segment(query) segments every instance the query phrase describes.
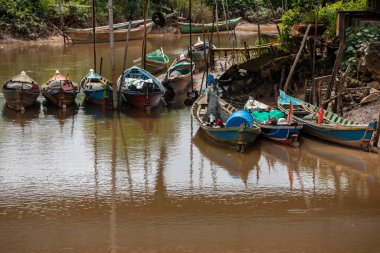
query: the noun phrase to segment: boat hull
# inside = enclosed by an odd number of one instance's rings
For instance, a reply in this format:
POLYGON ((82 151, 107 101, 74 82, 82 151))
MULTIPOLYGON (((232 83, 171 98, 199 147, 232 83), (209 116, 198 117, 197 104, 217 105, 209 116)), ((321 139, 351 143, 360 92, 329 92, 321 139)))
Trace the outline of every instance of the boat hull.
POLYGON ((165 70, 167 67, 167 63, 163 62, 151 61, 153 60, 146 59, 146 70, 151 73, 156 73, 165 70))
POLYGON ((42 90, 42 94, 46 99, 47 101, 59 107, 60 108, 65 108, 75 102, 75 99, 78 93, 77 91, 75 92, 65 92, 63 91, 56 93, 49 92, 45 89, 42 90))
MULTIPOLYGON (((203 31, 208 32, 216 32, 218 27, 219 32, 220 31, 233 30, 237 25, 239 22, 241 18, 235 18, 237 19, 232 19, 228 21, 219 22, 219 24, 218 25, 210 23, 206 24, 193 23, 192 25, 191 32, 194 33, 202 33, 203 31)), ((181 33, 186 33, 184 34, 190 33, 190 24, 188 23, 178 22, 177 25, 181 33)))
POLYGON ((240 145, 246 146, 254 142, 261 132, 253 128, 237 127, 233 127, 217 128, 201 126, 201 128, 208 137, 215 142, 228 146, 232 148, 239 148, 240 145))
MULTIPOLYGON (((93 43, 93 35, 92 31, 81 31, 74 30, 66 32, 67 36, 71 39, 72 43, 76 44, 93 43)), ((133 40, 142 39, 144 36, 144 25, 130 30, 129 40, 133 40)), ((96 30, 95 42, 98 43, 105 42, 109 42, 109 30, 96 30)), ((120 29, 114 31, 114 41, 125 41, 129 29, 120 29)), ((153 22, 146 24, 147 34, 152 30, 153 22)))
POLYGON ((305 123, 303 128, 306 133, 324 140, 343 145, 357 148, 368 149, 373 132, 376 128, 376 124, 373 124, 372 127, 363 128, 355 129, 338 129, 340 128, 335 129, 328 127, 318 126, 305 123))
POLYGON ((107 100, 112 100, 113 97, 112 90, 106 91, 105 89, 97 90, 87 90, 83 89, 84 94, 85 92, 86 98, 85 96, 86 101, 88 101, 92 103, 101 105, 105 104, 107 100))
POLYGON ((19 89, 11 90, 13 89, 3 89, 3 94, 4 96, 8 107, 17 111, 22 111, 26 108, 31 106, 36 103, 36 100, 40 93, 27 91, 19 89))
POLYGON ((191 76, 189 75, 186 76, 178 78, 170 78, 169 81, 172 87, 174 92, 176 95, 184 93, 187 89, 191 81, 191 76))
POLYGON ((291 145, 298 146, 299 144, 301 133, 303 126, 271 126, 260 124, 260 126, 263 136, 273 141, 277 142, 291 145))
POLYGON ((151 93, 147 94, 137 93, 132 93, 124 92, 122 93, 123 97, 123 100, 128 103, 139 108, 143 109, 147 107, 151 107, 152 108, 156 106, 160 103, 162 96, 163 98, 164 93, 151 93))

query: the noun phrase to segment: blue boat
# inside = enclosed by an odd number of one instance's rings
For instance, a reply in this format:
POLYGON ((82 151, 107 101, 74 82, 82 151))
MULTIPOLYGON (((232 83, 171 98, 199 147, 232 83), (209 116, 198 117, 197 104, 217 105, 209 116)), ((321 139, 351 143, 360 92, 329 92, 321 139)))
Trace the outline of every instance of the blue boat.
POLYGON ((250 97, 246 104, 245 103, 244 109, 251 113, 256 123, 260 126, 263 136, 273 141, 288 144, 296 147, 300 146, 299 145, 301 133, 303 126, 297 122, 293 120, 289 123, 285 118, 287 115, 280 111, 272 108, 269 106, 250 97))
POLYGON ((325 110, 324 113, 320 113, 320 117, 323 121, 318 123, 318 113, 321 112, 319 108, 301 100, 290 96, 280 90, 280 95, 277 102, 280 110, 287 113, 290 107, 291 102, 293 104, 294 112, 294 119, 303 124, 305 132, 316 137, 339 144, 352 147, 360 148, 368 150, 373 133, 377 126, 377 122, 372 122, 368 124, 364 124, 351 120, 340 117, 336 114, 325 110))
POLYGON ((221 144, 235 148, 239 152, 243 152, 248 145, 254 142, 261 132, 259 127, 253 120, 251 115, 245 111, 239 111, 234 107, 222 99, 217 98, 216 93, 211 89, 202 94, 194 103, 192 107, 192 117, 197 121, 201 128, 210 139, 219 144, 221 144), (216 117, 209 113, 209 105, 210 97, 219 102, 219 105, 217 110, 220 117, 216 116, 216 117))
POLYGON ((86 96, 86 100, 93 103, 98 104, 105 104, 107 100, 111 101, 112 99, 112 85, 110 81, 98 74, 93 71, 95 70, 90 69, 89 73, 81 80, 80 84, 82 89, 86 96))

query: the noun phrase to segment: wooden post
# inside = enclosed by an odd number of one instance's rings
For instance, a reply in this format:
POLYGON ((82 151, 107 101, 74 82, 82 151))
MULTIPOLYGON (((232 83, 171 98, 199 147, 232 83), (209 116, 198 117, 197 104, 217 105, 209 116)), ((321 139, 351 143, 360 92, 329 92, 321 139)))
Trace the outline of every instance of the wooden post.
POLYGON ((244 44, 245 50, 246 60, 250 60, 250 55, 247 47, 247 43, 245 41, 244 44))
POLYGON ((100 60, 100 66, 99 73, 101 76, 102 72, 103 58, 104 57, 101 57, 100 60))
POLYGON ((379 141, 380 135, 380 113, 377 121, 377 129, 374 135, 374 146, 378 147, 379 149, 380 147, 379 141))
POLYGON ((189 22, 190 28, 190 35, 189 42, 190 64, 190 77, 191 82, 192 92, 194 91, 193 74, 193 67, 192 50, 192 15, 192 2, 193 1, 189 0, 189 6, 190 24, 189 22))
POLYGON ((96 20, 95 11, 95 0, 92 0, 92 18, 93 34, 93 47, 94 67, 94 71, 96 74, 96 33, 95 24, 96 20))
POLYGON ((284 86, 284 90, 286 93, 289 85, 289 83, 293 75, 295 68, 300 57, 303 49, 305 45, 306 39, 310 30, 311 26, 310 23, 307 27, 304 37, 299 50, 297 54, 288 76, 286 82, 284 86))
POLYGON ((108 0, 109 21, 109 28, 110 42, 111 62, 111 79, 113 90, 113 109, 117 109, 118 104, 117 93, 116 75, 115 56, 114 40, 113 23, 113 5, 112 0, 108 0))

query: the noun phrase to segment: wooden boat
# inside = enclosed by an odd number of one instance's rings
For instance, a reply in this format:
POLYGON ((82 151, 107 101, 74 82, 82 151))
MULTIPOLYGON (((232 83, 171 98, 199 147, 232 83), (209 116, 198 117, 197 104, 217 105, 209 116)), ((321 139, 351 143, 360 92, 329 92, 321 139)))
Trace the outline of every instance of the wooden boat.
POLYGON ((2 88, 2 91, 6 101, 7 106, 17 111, 24 111, 28 107, 32 106, 35 102, 40 93, 40 89, 38 84, 23 71, 18 75, 13 77, 7 81, 5 83, 2 88))
POLYGON ((167 68, 167 64, 169 63, 169 59, 168 57, 164 52, 162 48, 161 48, 146 55, 146 67, 147 71, 151 73, 155 73, 163 70, 167 68))
MULTIPOLYGON (((234 29, 241 19, 241 17, 240 17, 228 20, 219 22, 214 24, 214 27, 212 23, 203 24, 199 23, 192 23, 192 33, 202 33, 203 31, 203 27, 205 32, 216 32, 217 30, 217 26, 219 31, 226 31, 227 29, 232 30, 234 29)), ((190 23, 181 22, 177 22, 177 25, 181 33, 190 33, 190 23)))
POLYGON ((254 99, 250 97, 244 107, 246 111, 247 110, 251 113, 256 123, 260 126, 263 136, 271 140, 278 142, 292 145, 298 147, 299 145, 300 136, 303 126, 297 122, 293 120, 289 122, 285 119, 286 115, 280 111, 272 109, 271 107, 254 99), (272 124, 268 124, 268 120, 271 118, 275 119, 272 124))
MULTIPOLYGON (((191 55, 192 59, 195 64, 197 69, 201 69, 205 68, 206 64, 205 55, 208 55, 209 51, 210 45, 209 42, 203 42, 198 36, 198 40, 194 45, 191 50, 191 55)), ((216 47, 213 45, 211 45, 212 49, 216 47)), ((188 57, 190 57, 190 52, 188 52, 188 57)))
POLYGON ((59 108, 66 109, 67 106, 73 104, 77 95, 80 90, 77 84, 73 83, 69 78, 69 77, 62 74, 56 69, 56 73, 50 78, 42 89, 42 94, 47 100, 49 102, 59 107, 59 108))
MULTIPOLYGON (((69 30, 66 32, 67 36, 71 39, 72 43, 76 44, 85 43, 92 43, 93 41, 92 29, 88 30, 69 30)), ((130 30, 129 40, 143 39, 144 35, 144 24, 139 24, 141 25, 130 30)), ((102 42, 109 42, 109 29, 97 29, 96 32, 95 40, 97 43, 102 42)), ((125 41, 129 29, 118 29, 114 31, 114 41, 125 41)), ((147 34, 151 31, 154 23, 151 21, 146 23, 147 34)))
MULTIPOLYGON (((125 22, 124 22, 113 24, 113 29, 116 30, 123 29, 127 29, 129 25, 129 21, 125 22)), ((91 33, 93 29, 92 27, 90 28, 82 28, 84 29, 76 28, 66 28, 66 32, 78 32, 91 31, 91 33)), ((135 28, 139 26, 144 23, 144 19, 140 19, 142 20, 136 20, 131 22, 131 28, 135 28)), ((106 26, 98 26, 94 29, 96 29, 96 31, 109 30, 109 25, 104 25, 106 26)), ((148 22, 150 21, 149 19, 148 22)))
POLYGON ((368 150, 370 141, 372 137, 373 132, 376 128, 377 124, 374 122, 368 124, 363 124, 347 119, 340 117, 336 114, 328 111, 323 111, 319 108, 301 100, 290 96, 280 90, 280 95, 278 99, 278 106, 281 111, 288 113, 291 102, 294 109, 294 119, 303 124, 303 130, 307 133, 316 137, 339 144, 368 150), (318 116, 322 122, 318 123, 318 116))
POLYGON ((238 152, 244 152, 246 146, 254 142, 258 135, 261 133, 260 128, 253 120, 251 115, 245 111, 237 111, 237 109, 222 99, 218 98, 215 92, 211 89, 201 95, 194 103, 192 107, 192 116, 198 123, 206 135, 212 140, 217 143, 236 148, 238 152), (215 127, 215 125, 220 120, 226 123, 224 127, 215 127), (247 119, 235 114, 240 114, 245 113, 249 118, 247 119), (218 108, 215 113, 209 111, 218 108))
POLYGON ((195 71, 195 64, 190 61, 185 55, 179 55, 181 56, 177 57, 169 68, 166 74, 165 79, 166 82, 170 89, 177 95, 182 93, 185 92, 188 86, 191 82, 191 71, 195 71), (191 70, 191 66, 192 64, 192 68, 191 70))
POLYGON ((123 100, 128 103, 137 107, 142 108, 149 107, 153 107, 157 106, 160 102, 165 92, 165 90, 160 81, 148 72, 136 66, 133 66, 124 72, 119 78, 117 82, 119 88, 121 84, 121 91, 123 100))
POLYGON ((112 85, 110 81, 96 73, 95 73, 93 69, 90 69, 90 72, 81 80, 80 84, 81 88, 85 94, 86 96, 85 100, 96 104, 105 104, 106 100, 112 100, 112 85))

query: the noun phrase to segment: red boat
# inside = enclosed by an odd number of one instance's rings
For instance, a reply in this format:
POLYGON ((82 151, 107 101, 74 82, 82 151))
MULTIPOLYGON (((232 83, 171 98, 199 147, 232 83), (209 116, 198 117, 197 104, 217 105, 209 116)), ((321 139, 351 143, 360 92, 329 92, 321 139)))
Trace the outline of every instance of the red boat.
POLYGON ((42 95, 50 102, 60 108, 66 109, 66 105, 67 106, 74 103, 76 97, 79 92, 79 86, 71 81, 68 76, 65 76, 57 70, 55 74, 48 80, 46 84, 42 89, 42 95))
POLYGON ((157 106, 160 102, 165 92, 165 90, 160 81, 148 72, 138 67, 134 66, 124 72, 122 76, 120 76, 117 82, 119 88, 121 84, 121 91, 123 100, 128 103, 139 108, 153 107, 157 106))

